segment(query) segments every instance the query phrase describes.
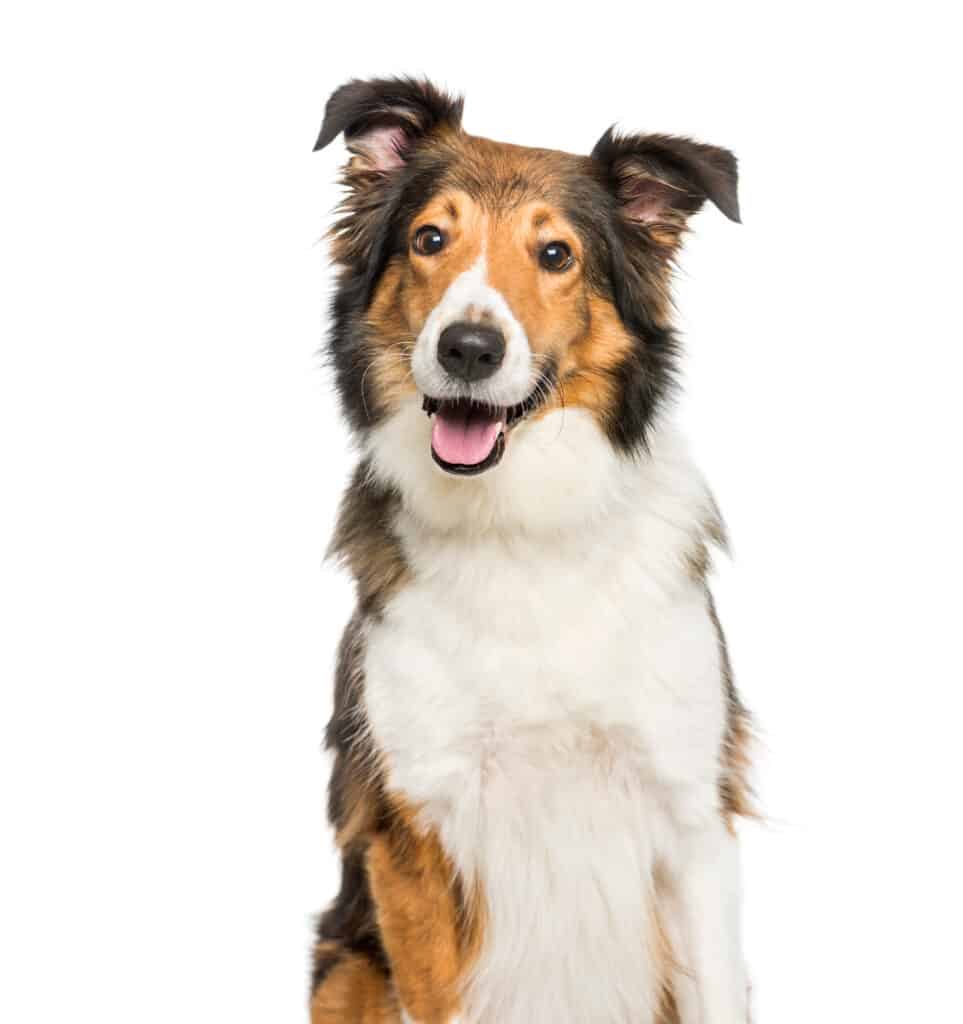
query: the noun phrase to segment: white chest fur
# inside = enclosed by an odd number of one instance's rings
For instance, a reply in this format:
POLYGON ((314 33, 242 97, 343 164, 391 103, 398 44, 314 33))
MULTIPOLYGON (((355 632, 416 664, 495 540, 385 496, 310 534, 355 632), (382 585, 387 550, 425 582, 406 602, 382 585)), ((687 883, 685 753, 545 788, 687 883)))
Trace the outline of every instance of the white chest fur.
MULTIPOLYGON (((486 942, 466 993, 466 1022, 645 1022, 657 1001, 651 923, 654 870, 661 859, 671 859, 676 828, 714 812, 724 708, 718 645, 702 585, 687 576, 685 559, 709 509, 705 490, 675 441, 665 437, 649 459, 636 465, 612 455, 591 424, 568 420, 567 455, 617 460, 605 467, 595 515, 579 525, 562 521, 568 513, 547 506, 556 496, 542 490, 540 525, 560 517, 550 530, 499 524, 498 514, 520 516, 517 487, 511 512, 504 511, 495 492, 478 492, 473 509, 492 501, 494 529, 440 529, 417 503, 433 496, 434 480, 409 499, 396 525, 412 570, 412 581, 397 593, 367 638, 365 702, 374 740, 386 759, 389 785, 422 807, 463 876, 480 878, 488 906, 486 942)), ((542 422, 505 464, 557 436, 560 425, 542 422)))

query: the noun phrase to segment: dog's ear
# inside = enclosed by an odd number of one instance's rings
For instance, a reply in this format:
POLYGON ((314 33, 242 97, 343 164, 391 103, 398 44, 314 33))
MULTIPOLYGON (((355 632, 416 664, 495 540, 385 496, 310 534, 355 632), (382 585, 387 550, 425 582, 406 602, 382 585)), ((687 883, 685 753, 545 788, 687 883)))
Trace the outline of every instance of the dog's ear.
POLYGON ((321 150, 343 132, 347 147, 364 170, 386 175, 403 167, 407 156, 417 141, 444 125, 456 129, 460 127, 463 104, 462 99, 449 96, 428 81, 409 78, 354 80, 336 90, 327 102, 323 124, 314 149, 321 150))
POLYGON ((731 220, 740 222, 737 188, 737 160, 730 151, 684 138, 664 135, 619 135, 610 127, 595 146, 590 156, 602 167, 608 185, 616 197, 622 214, 627 220, 649 228, 662 237, 674 235, 683 228, 688 217, 701 208, 708 198, 731 220))

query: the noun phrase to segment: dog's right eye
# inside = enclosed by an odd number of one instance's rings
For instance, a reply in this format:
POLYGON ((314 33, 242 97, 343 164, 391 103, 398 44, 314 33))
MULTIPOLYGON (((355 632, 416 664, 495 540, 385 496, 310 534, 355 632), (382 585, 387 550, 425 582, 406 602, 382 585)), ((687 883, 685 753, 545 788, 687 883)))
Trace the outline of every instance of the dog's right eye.
POLYGON ((436 254, 444 247, 446 239, 442 231, 434 225, 427 225, 418 229, 413 238, 413 249, 419 254, 428 256, 436 254))

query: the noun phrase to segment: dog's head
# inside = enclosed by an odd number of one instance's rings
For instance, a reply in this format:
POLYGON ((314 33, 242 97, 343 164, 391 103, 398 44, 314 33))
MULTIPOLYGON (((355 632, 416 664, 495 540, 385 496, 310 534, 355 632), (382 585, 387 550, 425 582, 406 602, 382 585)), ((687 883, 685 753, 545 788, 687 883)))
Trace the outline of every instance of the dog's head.
POLYGON ((670 322, 669 282, 672 263, 688 219, 708 199, 732 220, 738 220, 736 159, 729 151, 672 136, 604 134, 588 157, 505 144, 469 135, 461 128, 462 103, 421 80, 351 81, 330 97, 316 148, 323 148, 343 132, 351 157, 343 176, 348 193, 332 235, 334 257, 340 268, 330 349, 345 410, 354 429, 365 435, 415 404, 431 417, 418 458, 433 459, 445 472, 468 477, 489 471, 523 442, 528 425, 559 409, 584 411, 618 452, 632 452, 645 442, 647 426, 672 384, 676 346, 670 322))

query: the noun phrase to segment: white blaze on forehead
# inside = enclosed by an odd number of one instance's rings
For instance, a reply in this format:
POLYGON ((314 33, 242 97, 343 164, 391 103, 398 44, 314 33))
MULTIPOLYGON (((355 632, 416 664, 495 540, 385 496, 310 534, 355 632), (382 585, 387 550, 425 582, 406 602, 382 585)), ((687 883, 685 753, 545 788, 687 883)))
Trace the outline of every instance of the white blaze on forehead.
POLYGON ((531 353, 525 330, 514 315, 505 297, 488 283, 486 251, 484 247, 475 263, 451 282, 440 301, 430 313, 417 339, 412 359, 412 369, 415 382, 423 394, 438 398, 468 396, 500 406, 510 406, 521 402, 528 397, 535 385, 531 353), (504 361, 493 377, 470 386, 450 378, 437 360, 438 342, 445 327, 457 322, 479 322, 484 321, 501 330, 506 344, 504 361))

